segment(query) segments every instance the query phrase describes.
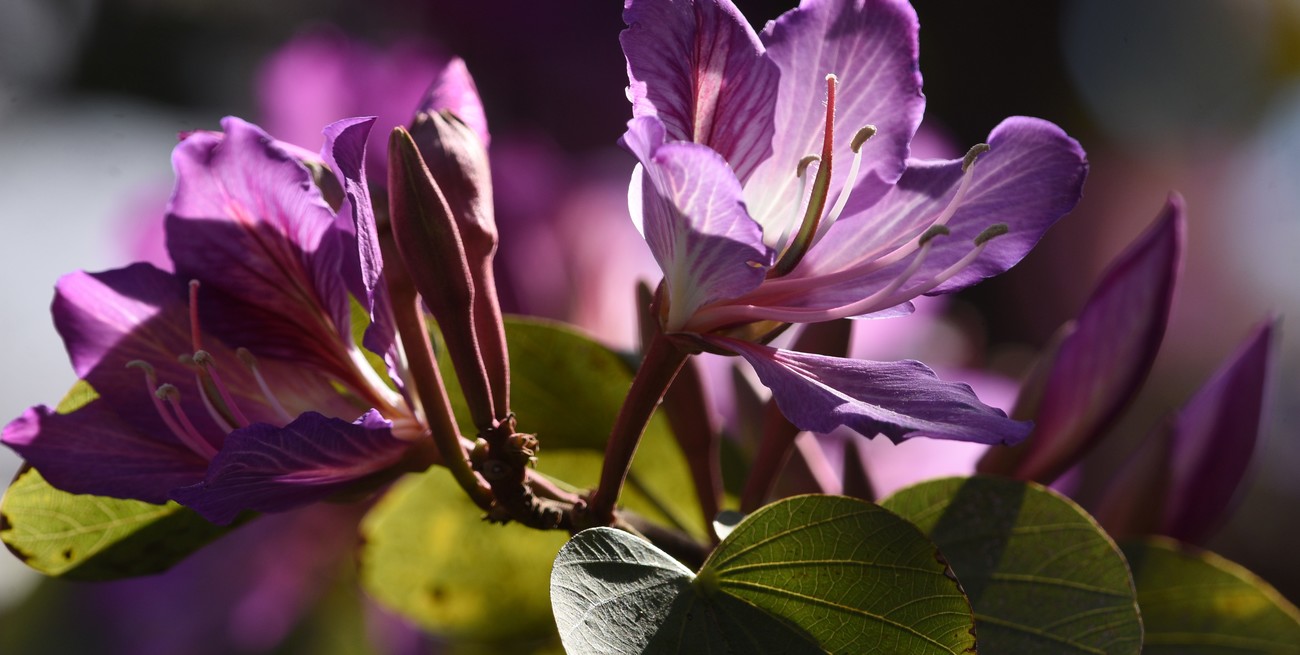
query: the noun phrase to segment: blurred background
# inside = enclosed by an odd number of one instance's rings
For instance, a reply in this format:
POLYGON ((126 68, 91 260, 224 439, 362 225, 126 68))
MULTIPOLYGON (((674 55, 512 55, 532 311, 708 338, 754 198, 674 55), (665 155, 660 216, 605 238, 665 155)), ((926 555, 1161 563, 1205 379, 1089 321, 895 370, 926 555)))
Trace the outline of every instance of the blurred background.
MULTIPOLYGON (((273 134, 316 150, 320 126, 346 115, 390 112, 368 103, 408 82, 422 63, 451 52, 465 59, 479 86, 491 128, 503 256, 529 273, 506 281, 505 304, 517 311, 569 317, 625 348, 633 345, 631 291, 624 303, 592 305, 600 262, 574 262, 568 245, 597 233, 634 241, 623 196, 632 161, 615 146, 630 112, 620 45, 620 3, 605 0, 464 2, 457 0, 220 0, 0 0, 0 325, 0 418, 8 421, 33 404, 56 402, 74 380, 48 313, 53 284, 66 271, 106 269, 159 254, 156 230, 171 183, 169 152, 181 130, 217 128, 220 117, 234 114, 262 122, 273 134), (281 48, 303 38, 350 44, 352 61, 368 59, 389 72, 344 74, 327 50, 287 60, 281 48), (332 70, 333 96, 288 92, 317 70, 332 70)), ((1300 570, 1290 559, 1300 543, 1300 527, 1286 519, 1300 510, 1300 393, 1300 265, 1300 0, 1089 0, 1032 2, 914 0, 920 17, 927 134, 957 153, 982 140, 1003 117, 1020 113, 1052 120, 1083 143, 1092 165, 1082 202, 1017 269, 964 293, 945 310, 954 345, 929 346, 939 365, 987 368, 1018 376, 1059 325, 1076 314, 1105 265, 1153 219, 1170 190, 1185 194, 1189 213, 1188 256, 1166 339, 1151 379, 1112 440, 1094 455, 1090 467, 1112 467, 1148 429, 1185 400, 1263 317, 1283 315, 1271 402, 1253 474, 1235 516, 1209 546, 1268 579, 1293 601, 1300 600, 1300 570)), ((77 643, 23 638, 80 621, 108 644, 121 632, 156 630, 159 626, 112 627, 121 591, 89 592, 75 585, 43 583, 14 558, 0 556, 0 651, 74 653, 77 643)), ((310 636, 330 629, 286 623, 253 637, 208 639, 209 652, 318 652, 310 636)), ((787 9, 794 0, 735 0, 757 29, 787 9)), ((419 652, 429 644, 417 637, 373 647, 378 652, 419 652)), ((291 598, 260 602, 307 606, 325 593, 307 588, 291 598)), ((201 652, 127 641, 119 652, 201 652)), ((417 82, 408 101, 399 97, 394 123, 413 107, 424 82, 417 82)), ((0 451, 0 478, 11 478, 19 460, 0 451)), ((392 618, 366 608, 370 633, 392 618)), ((204 595, 211 580, 173 593, 204 595)), ((347 560, 346 544, 319 565, 347 560)), ((655 269, 643 253, 634 265, 655 269)))

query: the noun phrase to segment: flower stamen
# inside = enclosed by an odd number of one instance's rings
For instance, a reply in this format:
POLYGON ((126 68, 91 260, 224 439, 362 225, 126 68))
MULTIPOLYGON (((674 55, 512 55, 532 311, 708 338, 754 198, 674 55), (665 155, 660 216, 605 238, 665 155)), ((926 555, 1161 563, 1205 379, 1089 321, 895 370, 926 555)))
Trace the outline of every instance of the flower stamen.
POLYGON ((794 225, 799 224, 804 198, 807 192, 807 171, 810 166, 820 162, 820 156, 809 154, 800 159, 796 168, 796 177, 798 181, 798 191, 794 208, 794 215, 791 221, 786 223, 780 236, 773 248, 779 252, 784 251, 794 225))
POLYGON ((202 437, 195 427, 180 403, 180 392, 173 384, 161 384, 154 394, 155 398, 167 400, 182 428, 178 435, 183 443, 196 453, 210 460, 215 457, 218 451, 212 444, 202 437))
POLYGON ((170 403, 176 413, 175 417, 163 404, 163 400, 170 400, 173 395, 178 399, 180 393, 170 384, 158 385, 155 370, 150 364, 142 360, 132 360, 125 365, 129 368, 137 368, 145 374, 146 390, 159 417, 177 440, 197 454, 209 459, 216 455, 216 449, 198 433, 177 402, 170 403))
POLYGON ((285 409, 266 381, 260 370, 256 357, 247 348, 241 347, 236 350, 237 356, 254 377, 264 397, 280 419, 287 424, 294 419, 285 409))
POLYGON ((212 407, 229 425, 240 428, 247 426, 250 422, 237 405, 216 371, 215 362, 211 354, 204 350, 198 350, 193 354, 192 359, 200 389, 212 407))
POLYGON ((826 113, 822 153, 818 170, 814 179, 812 191, 799 229, 789 246, 768 273, 768 278, 778 278, 788 274, 797 266, 812 245, 814 237, 817 233, 822 213, 825 207, 831 180, 832 168, 835 100, 838 81, 837 75, 831 74, 826 76, 827 88, 826 113))
POLYGON ((847 177, 839 193, 836 201, 826 218, 819 227, 813 241, 814 246, 822 238, 841 215, 856 184, 861 165, 863 144, 877 133, 877 128, 872 125, 866 125, 858 130, 850 144, 851 150, 854 154, 847 177))

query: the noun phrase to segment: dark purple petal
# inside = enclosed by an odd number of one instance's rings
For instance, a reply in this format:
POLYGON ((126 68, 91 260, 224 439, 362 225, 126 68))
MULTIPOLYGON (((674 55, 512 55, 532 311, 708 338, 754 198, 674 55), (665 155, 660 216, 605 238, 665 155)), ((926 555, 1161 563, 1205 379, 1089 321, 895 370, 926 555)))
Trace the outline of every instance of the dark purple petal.
POLYGON ((634 219, 638 218, 644 236, 664 273, 669 303, 668 329, 680 328, 696 309, 707 303, 740 295, 761 283, 774 255, 763 243, 761 229, 745 212, 740 185, 724 160, 709 148, 693 143, 664 143, 664 127, 654 118, 644 117, 631 120, 622 141, 641 161, 640 175, 633 178, 630 201, 634 219))
MULTIPOLYGON (((44 405, 32 408, 6 426, 0 440, 34 466, 50 484, 64 491, 164 503, 171 489, 201 480, 208 462, 173 438, 155 414, 125 420, 105 399, 98 399, 70 414, 58 414, 44 405), (154 423, 153 431, 141 431, 141 427, 154 423)), ((146 393, 141 382, 140 395, 146 393)))
POLYGON ((737 353, 750 362, 764 384, 770 388, 779 407, 789 420, 804 430, 827 434, 842 424, 870 438, 882 433, 895 443, 917 436, 992 444, 1015 444, 1029 433, 1031 424, 1008 419, 1003 411, 982 404, 967 384, 938 381, 933 371, 916 361, 878 362, 827 357, 777 349, 727 338, 711 337, 709 341, 737 353))
POLYGON ((225 138, 198 132, 179 144, 172 157, 178 178, 167 216, 168 248, 180 279, 199 279, 203 284, 201 309, 226 338, 238 343, 261 342, 263 350, 288 359, 319 360, 321 352, 347 340, 350 329, 350 300, 341 269, 348 260, 345 234, 339 231, 335 217, 301 163, 278 146, 259 128, 235 118, 224 120, 225 138))
POLYGON ((1175 420, 1172 435, 1169 486, 1160 533, 1193 543, 1202 541, 1223 521, 1237 496, 1236 492, 1247 471, 1259 434, 1268 378, 1270 352, 1277 321, 1272 319, 1259 326, 1240 348, 1182 408, 1175 420))
MULTIPOLYGON (((1050 227, 1077 204, 1088 165, 1079 144, 1054 125, 1038 119, 1015 117, 1007 119, 989 135, 990 149, 975 162, 968 192, 946 225, 952 234, 936 237, 928 257, 903 288, 908 289, 938 275, 972 251, 975 238, 992 225, 1006 224, 1008 232, 991 240, 980 257, 928 293, 952 292, 1003 272, 1022 259, 1050 227)), ((862 298, 894 281, 913 258, 879 269, 842 277, 830 285, 818 277, 857 267, 918 239, 954 198, 962 180, 961 159, 948 162, 912 162, 896 186, 868 212, 843 218, 810 251, 787 285, 802 281, 808 289, 795 302, 802 307, 837 307, 862 298)))
POLYGON ((1075 329, 1061 344, 1046 381, 1036 415, 1036 430, 1014 475, 1019 478, 1048 484, 1078 460, 1105 432, 1133 398, 1149 372, 1164 335, 1184 245, 1185 222, 1182 198, 1172 194, 1158 219, 1111 265, 1077 319, 1075 329))
POLYGON ((773 119, 777 96, 778 68, 763 55, 763 47, 751 26, 729 0, 626 0, 623 18, 628 27, 619 37, 628 63, 629 88, 634 116, 655 116, 664 124, 669 139, 699 143, 711 147, 729 163, 742 183, 772 153, 773 119))
MULTIPOLYGON (((175 443, 175 439, 159 418, 143 372, 126 366, 137 359, 150 365, 156 373, 158 383, 169 383, 179 387, 181 404, 200 432, 219 447, 222 431, 211 419, 197 388, 193 371, 178 361, 179 356, 193 353, 185 282, 144 263, 95 274, 76 272, 60 278, 52 306, 53 319, 78 377, 87 381, 115 412, 141 432, 165 443, 175 443)), ((276 420, 277 413, 269 406, 256 381, 232 350, 217 340, 209 339, 203 345, 212 355, 225 386, 249 420, 276 420)), ((338 396, 320 376, 304 374, 299 368, 294 379, 295 394, 324 400, 338 396)), ((281 398, 292 408, 291 397, 281 398)), ((258 343, 247 344, 256 351, 258 343)))
POLYGON ((440 66, 417 111, 429 113, 451 112, 476 133, 485 149, 490 145, 490 138, 486 119, 476 86, 463 60, 453 57, 440 66))
POLYGON ((224 447, 213 461, 203 482, 173 490, 172 499, 194 509, 214 523, 227 524, 243 511, 280 512, 328 498, 367 477, 383 471, 398 461, 408 446, 391 434, 391 423, 371 409, 353 424, 308 411, 283 428, 263 423, 234 431, 228 436, 224 447))
MULTIPOLYGON (((374 118, 350 118, 332 123, 324 129, 325 141, 322 156, 343 185, 344 201, 338 210, 337 223, 349 246, 344 253, 348 260, 341 270, 349 291, 363 303, 371 322, 363 338, 364 345, 373 352, 383 356, 391 368, 397 365, 396 339, 383 278, 383 264, 364 164, 366 157, 366 142, 374 123, 374 118)), ((394 373, 393 380, 401 379, 394 373)))
POLYGON ((766 27, 761 37, 770 58, 780 69, 780 88, 776 110, 773 154, 748 182, 753 215, 765 217, 793 215, 796 190, 795 165, 803 156, 821 153, 825 125, 826 75, 835 74, 839 80, 836 106, 834 163, 831 187, 831 201, 846 182, 853 154, 849 145, 858 129, 874 124, 878 133, 863 146, 861 171, 845 216, 871 204, 903 173, 909 144, 921 121, 925 105, 918 65, 918 23, 914 10, 903 0, 807 0, 766 27))

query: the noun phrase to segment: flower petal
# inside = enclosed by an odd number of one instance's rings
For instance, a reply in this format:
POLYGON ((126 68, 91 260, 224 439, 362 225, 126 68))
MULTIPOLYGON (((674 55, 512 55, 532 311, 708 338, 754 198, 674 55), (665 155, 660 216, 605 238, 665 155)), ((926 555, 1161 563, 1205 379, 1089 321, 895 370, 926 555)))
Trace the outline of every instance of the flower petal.
POLYGON ((770 388, 779 407, 789 420, 804 430, 827 434, 842 424, 870 438, 882 433, 896 443, 917 436, 992 444, 1014 444, 1023 439, 1030 431, 1030 423, 1009 420, 1003 411, 982 404, 968 385, 939 381, 931 369, 916 361, 877 362, 829 357, 782 350, 722 337, 709 337, 708 341, 737 353, 750 362, 764 384, 770 388))
MULTIPOLYGON (((78 377, 85 380, 128 425, 165 443, 177 443, 158 416, 152 393, 141 371, 126 367, 129 362, 139 359, 153 367, 158 383, 171 383, 180 389, 180 404, 202 434, 219 443, 220 427, 212 421, 197 389, 193 371, 178 361, 178 355, 193 353, 185 283, 173 276, 144 263, 94 274, 79 272, 66 275, 58 282, 52 308, 53 319, 78 377)), ((209 340, 203 345, 211 354, 226 388, 251 421, 276 420, 277 414, 262 394, 260 387, 233 350, 216 340, 209 340)), ((318 375, 304 375, 299 366, 294 387, 315 390, 314 396, 338 397, 318 375)), ((256 352, 258 343, 247 344, 256 352)))
POLYGON ((382 355, 389 364, 392 379, 401 380, 395 372, 399 355, 396 350, 396 333, 388 303, 387 291, 382 278, 384 267, 364 164, 366 157, 366 143, 375 119, 371 118, 349 118, 332 123, 324 129, 325 143, 321 155, 342 184, 344 193, 336 222, 349 247, 344 250, 348 262, 340 268, 350 292, 361 301, 371 320, 363 338, 364 345, 373 352, 382 355))
POLYGON ((1164 515, 1160 533, 1193 543, 1202 541, 1224 520, 1237 497, 1236 492, 1248 468, 1259 434, 1268 378, 1270 351, 1277 322, 1274 318, 1256 328, 1254 332, 1211 378, 1183 407, 1174 421, 1169 484, 1164 515))
POLYGON ((1158 219, 1110 267, 1078 317, 1075 329, 1061 344, 1046 381, 1036 415, 1036 429, 1013 476, 1048 484, 1066 470, 1101 437, 1131 400, 1149 373, 1164 334, 1183 250, 1185 226, 1182 198, 1172 194, 1158 219))
POLYGON ((173 439, 155 413, 125 420, 108 401, 100 398, 69 414, 59 414, 44 405, 32 408, 6 426, 0 439, 32 465, 56 488, 72 493, 82 493, 160 503, 167 502, 170 489, 202 480, 208 461, 173 439), (141 431, 153 423, 153 431, 141 431))
POLYGON ((664 127, 656 118, 646 117, 632 119, 622 141, 640 160, 643 173, 640 186, 641 203, 632 208, 634 220, 639 219, 646 241, 663 271, 670 305, 666 329, 680 328, 697 308, 707 303, 740 295, 761 284, 774 254, 762 242, 761 228, 746 214, 738 181, 720 156, 707 147, 692 143, 664 143, 664 127))
POLYGON ((350 331, 350 302, 341 269, 348 260, 344 235, 306 169, 257 127, 235 118, 224 119, 225 138, 198 132, 179 144, 172 157, 178 178, 167 216, 167 244, 179 278, 202 280, 205 289, 204 316, 235 342, 260 342, 286 359, 319 360, 321 350, 348 339, 350 331), (249 306, 234 312, 224 306, 232 302, 249 306))
POLYGON ((173 490, 172 499, 194 509, 214 523, 227 524, 243 511, 280 512, 325 499, 350 487, 354 483, 382 471, 398 462, 408 445, 392 436, 390 422, 371 410, 352 423, 308 411, 282 429, 262 422, 233 432, 227 437, 225 446, 213 461, 204 482, 173 490))
POLYGON ((836 131, 831 199, 845 186, 853 154, 849 146, 857 129, 873 124, 879 131, 863 145, 861 171, 844 216, 875 202, 903 173, 909 145, 925 111, 918 62, 918 22, 912 6, 901 0, 804 0, 797 9, 788 12, 766 27, 761 37, 771 59, 780 67, 780 87, 775 119, 777 137, 773 139, 773 154, 745 185, 752 213, 771 231, 772 221, 794 216, 797 202, 796 164, 804 156, 821 152, 825 125, 826 75, 835 74, 839 80, 835 114, 836 131))
POLYGON ((743 183, 772 150, 773 118, 777 97, 778 69, 763 55, 763 46, 747 21, 729 0, 627 0, 623 18, 628 27, 619 37, 628 62, 629 90, 634 116, 653 116, 662 121, 670 139, 704 144, 721 154, 743 183))
MULTIPOLYGON (((866 312, 877 311, 898 302, 898 296, 943 272, 973 251, 975 238, 994 224, 1006 224, 1009 232, 992 239, 975 261, 927 292, 932 295, 960 289, 1007 270, 1025 256, 1052 224, 1071 210, 1078 201, 1087 166, 1079 144, 1050 122, 1015 116, 1005 121, 989 135, 990 150, 976 161, 966 194, 946 225, 952 233, 936 237, 927 258, 893 299, 866 312)), ((864 299, 895 281, 912 262, 912 255, 885 266, 872 264, 899 247, 911 247, 954 199, 962 180, 962 160, 946 162, 912 162, 896 186, 868 212, 842 218, 810 250, 801 265, 789 276, 772 281, 743 301, 754 305, 822 310, 841 307, 864 299)))
POLYGON ((476 86, 463 60, 457 57, 451 57, 440 67, 419 108, 418 112, 435 113, 449 110, 476 133, 485 150, 490 144, 490 136, 486 118, 476 86))

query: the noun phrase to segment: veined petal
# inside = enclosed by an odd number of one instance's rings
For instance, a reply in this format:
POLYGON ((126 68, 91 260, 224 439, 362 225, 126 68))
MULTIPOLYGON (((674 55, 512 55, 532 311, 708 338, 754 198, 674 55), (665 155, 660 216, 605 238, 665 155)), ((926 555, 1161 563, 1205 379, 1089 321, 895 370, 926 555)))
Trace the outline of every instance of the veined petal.
POLYGON ((59 414, 44 405, 32 408, 6 426, 0 439, 32 465, 55 487, 68 492, 134 499, 154 503, 166 502, 171 489, 201 480, 208 464, 206 460, 170 436, 167 429, 154 414, 124 418, 107 400, 99 398, 70 414, 59 414))
POLYGON ((238 341, 274 344, 277 355, 310 361, 348 339, 350 320, 349 295, 340 269, 347 260, 345 234, 340 234, 335 217, 299 161, 275 145, 261 129, 235 118, 226 118, 224 139, 197 132, 178 145, 172 157, 178 178, 167 216, 167 244, 179 278, 201 280, 211 301, 201 307, 223 334, 238 341), (230 300, 249 307, 233 312, 224 306, 230 300))
MULTIPOLYGON (((64 276, 57 284, 52 309, 54 321, 78 377, 87 381, 113 410, 136 429, 165 443, 177 443, 159 417, 143 373, 126 365, 138 359, 153 367, 158 383, 175 384, 181 391, 179 403, 201 433, 215 438, 223 432, 211 419, 196 387, 194 371, 177 361, 179 355, 193 353, 185 282, 148 264, 135 264, 126 268, 94 273, 77 272, 64 276)), ((234 350, 214 338, 204 344, 219 368, 225 386, 250 420, 276 420, 277 413, 268 405, 256 381, 242 365, 234 350)), ((303 375, 301 369, 297 377, 300 387, 316 382, 317 395, 338 396, 317 375, 303 375)), ((256 351, 258 343, 247 344, 256 351)))
POLYGON ((1182 198, 1172 194, 1157 221, 1111 265, 1079 316, 1074 330, 1061 344, 1045 384, 1037 413, 1036 430, 1015 473, 1017 478, 1049 483, 1071 466, 1105 432, 1131 400, 1148 375, 1164 335, 1184 246, 1185 221, 1182 198))
POLYGON ((490 137, 487 122, 476 86, 463 60, 457 57, 452 57, 442 65, 419 107, 418 112, 435 113, 449 110, 476 133, 485 149, 490 145, 490 137))
POLYGON ((845 217, 875 202, 903 173, 910 141, 920 123, 925 106, 918 63, 918 22, 912 6, 901 0, 804 0, 799 7, 770 22, 761 35, 769 57, 780 68, 780 87, 775 116, 776 134, 772 155, 746 184, 746 198, 755 217, 770 231, 777 222, 790 220, 796 213, 798 186, 795 174, 797 162, 806 155, 821 153, 825 124, 826 75, 835 74, 839 80, 835 112, 835 162, 829 195, 832 201, 845 185, 853 154, 849 146, 855 132, 868 125, 876 126, 877 134, 862 146, 861 172, 846 210, 845 217))
POLYGON ((870 438, 881 433, 896 443, 917 436, 992 444, 1015 444, 1029 433, 1030 424, 1009 419, 1004 412, 981 403, 968 385, 940 381, 930 369, 917 361, 877 362, 829 357, 788 351, 722 337, 708 337, 710 342, 735 352, 750 362, 764 384, 770 388, 781 411, 792 423, 805 430, 827 434, 842 424, 870 438))
POLYGON ((692 143, 664 143, 664 128, 656 118, 644 117, 632 119, 622 142, 642 162, 641 206, 632 208, 653 254, 664 272, 670 308, 665 328, 671 330, 681 327, 697 308, 712 301, 738 296, 760 285, 774 255, 763 243, 761 229, 746 213, 737 179, 719 155, 707 147, 692 143))
POLYGON ((204 481, 172 491, 172 499, 194 509, 214 523, 227 524, 243 511, 279 512, 322 500, 348 488, 351 484, 382 471, 398 462, 408 445, 392 436, 389 422, 372 410, 352 423, 307 412, 282 429, 266 424, 254 424, 230 434, 223 449, 212 462, 204 481))
POLYGON ((623 17, 628 28, 619 35, 628 64, 629 90, 634 116, 655 116, 663 123, 670 139, 704 144, 715 150, 731 165, 739 180, 746 181, 757 165, 771 154, 778 78, 778 68, 764 56, 763 47, 753 29, 729 0, 627 0, 623 17))
POLYGON ((899 248, 911 248, 946 209, 956 209, 945 225, 951 233, 935 237, 924 263, 912 273, 900 292, 940 274, 973 251, 975 238, 992 225, 1005 224, 1009 231, 989 241, 976 260, 927 292, 933 294, 955 291, 1007 270, 1025 256, 1051 226, 1077 204, 1087 167, 1080 145, 1053 124, 1034 118, 1012 117, 1003 122, 989 135, 990 150, 976 160, 966 193, 957 207, 949 208, 962 183, 962 161, 938 162, 912 162, 897 185, 869 211, 840 219, 812 249, 789 277, 772 280, 743 301, 758 306, 830 309, 859 301, 894 282, 913 261, 911 254, 890 264, 881 258, 899 248))
POLYGON ((1172 435, 1169 485, 1160 533, 1193 543, 1203 541, 1224 519, 1237 498, 1236 492, 1249 466, 1260 429, 1267 387, 1270 351, 1277 322, 1272 318, 1255 329, 1253 333, 1197 393, 1182 408, 1175 420, 1172 435))
MULTIPOLYGON (((348 259, 341 271, 349 290, 363 305, 370 317, 370 323, 363 338, 364 346, 383 357, 392 369, 397 360, 395 329, 388 303, 387 289, 383 281, 383 263, 364 164, 366 157, 366 142, 376 119, 370 118, 349 118, 330 124, 324 129, 325 141, 321 154, 343 186, 344 200, 338 211, 336 222, 348 245, 344 253, 348 259)), ((395 373, 391 379, 400 380, 395 373)))

